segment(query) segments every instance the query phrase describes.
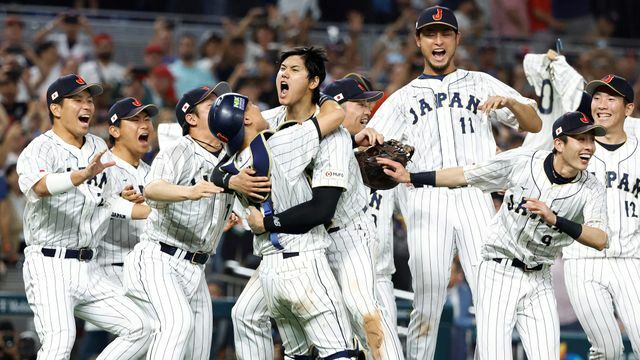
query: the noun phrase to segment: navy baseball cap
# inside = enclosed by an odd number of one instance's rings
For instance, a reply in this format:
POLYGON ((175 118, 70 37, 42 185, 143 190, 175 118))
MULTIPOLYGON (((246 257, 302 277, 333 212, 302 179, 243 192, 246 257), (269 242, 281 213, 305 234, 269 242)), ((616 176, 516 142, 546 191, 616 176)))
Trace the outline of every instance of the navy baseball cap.
POLYGON ((424 27, 438 24, 448 26, 452 28, 456 32, 458 32, 458 23, 453 11, 446 7, 437 6, 433 6, 426 9, 421 13, 416 22, 416 33, 424 27))
POLYGON ((175 109, 176 117, 179 124, 184 130, 186 123, 186 114, 193 112, 196 106, 207 98, 213 93, 218 97, 224 94, 231 92, 231 88, 227 82, 220 82, 212 88, 207 86, 199 87, 191 90, 185 93, 178 102, 175 109))
POLYGON ((628 80, 616 75, 610 74, 605 76, 599 80, 594 80, 588 83, 586 87, 586 91, 589 95, 593 96, 597 89, 602 86, 607 87, 611 89, 616 93, 622 97, 629 103, 634 103, 634 92, 632 86, 626 81, 628 80))
POLYGON ((325 87, 323 93, 332 97, 340 104, 341 104, 347 101, 363 101, 372 102, 379 99, 383 96, 383 92, 379 91, 366 91, 366 87, 354 79, 350 78, 341 79, 334 82, 325 87))
POLYGON ((113 104, 109 110, 108 115, 109 122, 112 126, 118 124, 120 120, 132 118, 144 110, 151 117, 152 117, 158 114, 158 108, 152 104, 142 104, 139 99, 132 97, 128 97, 120 100, 113 104))
POLYGON ((595 124, 592 118, 581 112, 575 111, 577 112, 569 112, 559 117, 553 124, 553 137, 554 139, 564 135, 569 136, 583 134, 592 131, 595 136, 603 136, 607 133, 604 127, 595 124))
POLYGON ((576 111, 581 112, 585 114, 589 117, 591 118, 592 117, 591 106, 592 98, 590 94, 584 91, 583 90, 580 102, 576 111))
POLYGON ((345 79, 352 79, 356 80, 359 84, 363 85, 366 91, 371 91, 373 88, 371 82, 364 76, 358 73, 349 73, 342 78, 345 79))
POLYGON ((103 88, 98 84, 87 84, 83 78, 75 74, 70 74, 58 78, 54 82, 50 84, 47 90, 47 105, 51 105, 53 103, 58 103, 62 101, 62 99, 75 95, 85 90, 89 92, 91 96, 96 96, 102 94, 103 88))
POLYGON ((211 133, 223 143, 227 154, 233 155, 239 151, 244 139, 244 115, 249 102, 248 97, 235 93, 227 93, 217 98, 214 104, 209 111, 208 122, 211 133))

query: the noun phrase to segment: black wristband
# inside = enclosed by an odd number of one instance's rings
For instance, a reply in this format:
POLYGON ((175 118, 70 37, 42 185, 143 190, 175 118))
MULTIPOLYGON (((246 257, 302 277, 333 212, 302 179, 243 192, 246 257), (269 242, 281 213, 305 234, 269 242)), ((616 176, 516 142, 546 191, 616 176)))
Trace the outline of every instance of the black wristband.
POLYGON ((574 239, 578 239, 582 232, 582 225, 565 218, 558 216, 557 217, 555 226, 561 231, 565 233, 574 239))
POLYGON ((425 172, 415 173, 410 173, 410 182, 414 185, 422 185, 435 186, 436 184, 436 172, 434 171, 429 171, 425 172))
POLYGON ((273 216, 265 216, 263 220, 263 224, 265 229, 265 231, 270 232, 278 232, 278 231, 274 223, 273 216))

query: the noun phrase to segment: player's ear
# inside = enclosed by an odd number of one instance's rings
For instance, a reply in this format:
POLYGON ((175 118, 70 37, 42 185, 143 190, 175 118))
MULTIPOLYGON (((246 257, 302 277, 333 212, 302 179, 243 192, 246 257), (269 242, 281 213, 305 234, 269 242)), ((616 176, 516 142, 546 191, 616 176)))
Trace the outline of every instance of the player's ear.
POLYGON ((61 103, 53 103, 49 105, 49 109, 55 118, 59 118, 61 117, 62 105, 61 103))
POLYGON ((635 106, 633 102, 631 102, 625 105, 625 114, 627 117, 631 116, 634 110, 635 106))
POLYGON ((320 80, 318 76, 315 76, 310 80, 309 85, 309 89, 312 90, 313 90, 320 85, 320 80))
POLYGON ((459 32, 457 32, 456 35, 456 45, 459 46, 460 44, 461 37, 461 33, 459 32))
POLYGON ((115 126, 116 125, 110 125, 108 131, 111 136, 116 139, 118 139, 120 135, 120 128, 115 126))
POLYGON ((564 147, 565 143, 560 139, 558 138, 553 139, 554 149, 556 153, 560 153, 563 152, 564 147))
POLYGON ((196 116, 194 113, 187 113, 185 116, 185 120, 188 124, 192 126, 196 126, 197 125, 197 121, 196 116))

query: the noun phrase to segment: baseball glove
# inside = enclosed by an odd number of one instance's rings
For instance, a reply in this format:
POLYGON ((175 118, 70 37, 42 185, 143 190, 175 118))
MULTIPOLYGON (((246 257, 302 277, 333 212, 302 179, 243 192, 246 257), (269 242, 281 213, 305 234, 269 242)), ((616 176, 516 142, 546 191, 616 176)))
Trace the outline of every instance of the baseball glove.
POLYGON ((412 156, 415 149, 411 146, 407 145, 393 139, 383 143, 372 146, 363 151, 357 152, 356 156, 362 175, 364 184, 372 189, 381 190, 385 190, 393 188, 399 184, 383 172, 383 166, 377 163, 376 158, 386 158, 400 163, 405 167, 412 156))

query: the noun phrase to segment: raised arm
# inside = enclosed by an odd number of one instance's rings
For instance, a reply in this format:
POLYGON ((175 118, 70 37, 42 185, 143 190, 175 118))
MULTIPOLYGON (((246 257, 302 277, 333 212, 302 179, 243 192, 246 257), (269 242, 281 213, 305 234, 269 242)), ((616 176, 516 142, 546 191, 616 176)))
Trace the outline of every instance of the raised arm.
POLYGON ((344 119, 345 113, 341 106, 336 101, 329 97, 322 95, 320 102, 320 111, 316 118, 321 136, 323 137, 334 131, 336 129, 341 125, 344 119))
POLYGON ((521 130, 533 133, 536 133, 540 131, 542 127, 542 121, 532 105, 522 103, 513 98, 501 96, 490 96, 484 103, 479 105, 479 110, 487 112, 505 108, 509 109, 514 115, 518 123, 521 130))
POLYGON ((377 158, 378 163, 385 167, 384 172, 396 181, 400 183, 410 183, 414 185, 422 186, 426 185, 438 187, 459 187, 468 185, 467 181, 465 177, 463 167, 448 168, 440 170, 415 173, 409 173, 403 165, 395 161, 384 158, 377 158))

